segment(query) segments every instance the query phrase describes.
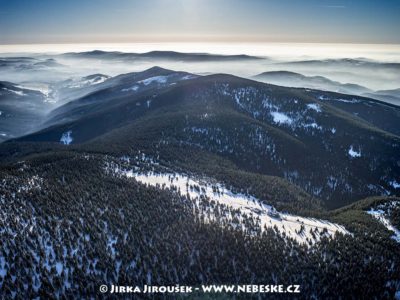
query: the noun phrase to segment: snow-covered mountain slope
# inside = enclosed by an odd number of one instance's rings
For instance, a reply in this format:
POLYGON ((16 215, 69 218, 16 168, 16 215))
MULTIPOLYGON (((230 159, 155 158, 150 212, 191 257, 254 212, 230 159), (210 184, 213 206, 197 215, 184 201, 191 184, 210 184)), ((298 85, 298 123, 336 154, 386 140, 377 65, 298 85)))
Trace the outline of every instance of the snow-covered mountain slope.
POLYGON ((282 177, 318 198, 322 199, 331 207, 338 207, 367 196, 398 194, 400 189, 392 184, 400 172, 399 155, 400 141, 397 124, 400 112, 399 108, 370 99, 314 90, 285 88, 261 83, 227 75, 214 75, 197 77, 184 73, 155 68, 143 72, 114 77, 103 83, 111 86, 55 110, 51 123, 61 123, 25 137, 20 141, 47 141, 59 143, 64 133, 71 131, 73 136, 73 144, 88 142, 97 149, 110 145, 106 150, 125 153, 133 147, 147 149, 153 153, 168 157, 172 154, 180 162, 185 155, 173 148, 186 148, 189 154, 195 151, 215 154, 225 158, 247 171, 282 177))
POLYGON ((85 95, 81 96, 54 110, 49 116, 47 122, 48 126, 73 120, 84 115, 102 110, 104 110, 106 105, 114 105, 123 100, 130 99, 131 101, 135 98, 146 93, 154 95, 159 89, 174 85, 179 81, 192 79, 198 77, 197 75, 181 72, 176 72, 156 67, 141 72, 137 72, 119 75, 109 79, 103 83, 96 85, 92 91, 86 91, 85 95))

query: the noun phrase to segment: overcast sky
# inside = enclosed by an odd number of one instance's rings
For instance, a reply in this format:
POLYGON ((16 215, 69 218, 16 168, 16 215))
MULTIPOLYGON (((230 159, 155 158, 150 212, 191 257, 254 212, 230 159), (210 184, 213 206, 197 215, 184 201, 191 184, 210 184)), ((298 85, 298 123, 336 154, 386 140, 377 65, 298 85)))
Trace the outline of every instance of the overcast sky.
POLYGON ((242 42, 318 42, 341 43, 393 43, 400 44, 400 0, 241 0, 67 0, 0 0, 0 44, 60 43, 123 42, 172 42, 176 41, 187 42, 197 41, 242 42))

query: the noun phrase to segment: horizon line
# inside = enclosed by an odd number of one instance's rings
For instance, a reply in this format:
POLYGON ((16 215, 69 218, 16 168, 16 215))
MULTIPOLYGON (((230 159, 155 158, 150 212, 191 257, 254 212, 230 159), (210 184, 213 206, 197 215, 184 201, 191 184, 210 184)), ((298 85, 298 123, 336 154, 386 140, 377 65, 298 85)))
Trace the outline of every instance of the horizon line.
POLYGON ((384 42, 386 43, 378 42, 328 42, 324 41, 320 42, 308 42, 286 41, 217 41, 214 40, 210 41, 153 41, 117 42, 48 42, 40 43, 42 42, 26 43, 0 43, 0 47, 5 46, 13 46, 36 45, 99 45, 108 44, 112 45, 123 44, 295 44, 299 45, 304 44, 315 44, 322 45, 320 44, 333 45, 389 45, 400 46, 400 43, 394 42, 384 42))

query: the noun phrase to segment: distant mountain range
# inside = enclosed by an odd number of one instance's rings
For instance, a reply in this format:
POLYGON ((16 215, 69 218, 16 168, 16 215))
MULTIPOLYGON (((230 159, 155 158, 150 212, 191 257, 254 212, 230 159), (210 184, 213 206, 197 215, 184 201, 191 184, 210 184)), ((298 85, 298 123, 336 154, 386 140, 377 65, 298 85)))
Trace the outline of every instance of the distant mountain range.
POLYGON ((71 58, 103 59, 106 60, 140 60, 151 59, 152 61, 157 60, 193 61, 205 62, 210 61, 225 61, 248 60, 260 60, 265 58, 260 57, 245 55, 223 55, 203 53, 186 53, 171 51, 154 51, 143 53, 132 53, 120 52, 116 51, 112 52, 96 50, 93 51, 85 52, 68 53, 62 54, 62 57, 71 58))
POLYGON ((397 105, 400 105, 400 89, 381 91, 374 91, 363 86, 349 83, 341 83, 337 81, 334 81, 322 76, 306 76, 299 73, 287 71, 269 71, 257 75, 253 77, 254 79, 265 82, 278 85, 292 87, 300 87, 330 91, 341 93, 364 96, 376 99, 397 105))
POLYGON ((390 103, 400 106, 400 89, 395 89, 391 90, 379 90, 374 92, 370 92, 364 93, 365 96, 375 98, 373 99, 377 99, 390 103))
POLYGON ((371 69, 379 67, 380 68, 384 68, 390 70, 390 69, 395 70, 399 70, 400 66, 400 63, 394 62, 382 62, 374 61, 362 58, 357 59, 349 58, 344 58, 340 59, 332 59, 312 60, 308 60, 292 61, 281 63, 281 65, 293 65, 304 66, 325 67, 335 65, 333 66, 345 68, 354 67, 361 69, 366 68, 371 69))
POLYGON ((48 58, 44 59, 28 57, 3 57, 5 58, 0 58, 0 68, 15 68, 21 71, 27 70, 31 70, 47 68, 63 67, 63 65, 57 62, 56 59, 52 58, 48 58))
POLYGON ((295 72, 283 71, 271 71, 269 72, 265 72, 254 76, 255 79, 265 81, 269 83, 278 85, 296 87, 302 87, 309 88, 318 89, 336 92, 340 93, 355 94, 359 94, 372 92, 371 90, 365 87, 359 85, 346 83, 345 84, 335 81, 329 79, 322 76, 306 76, 295 72))
MULTIPOLYGON (((56 85, 65 80, 69 80, 67 75, 71 72, 70 77, 74 77, 74 68, 85 66, 85 61, 94 63, 97 67, 101 67, 98 62, 106 62, 108 67, 112 69, 116 66, 123 68, 125 72, 129 72, 129 65, 136 69, 138 65, 144 66, 157 64, 172 67, 176 63, 184 63, 188 65, 201 66, 197 63, 209 63, 219 73, 222 65, 226 66, 229 62, 235 62, 233 69, 238 71, 241 76, 251 74, 252 69, 258 70, 263 66, 270 71, 261 73, 251 78, 268 83, 292 87, 301 87, 324 90, 369 97, 397 105, 400 105, 400 94, 398 88, 382 90, 382 87, 393 87, 388 81, 395 82, 400 80, 400 64, 375 61, 362 58, 354 59, 334 59, 290 61, 281 62, 272 58, 247 55, 224 55, 204 53, 187 53, 171 51, 154 51, 143 53, 136 53, 94 50, 85 52, 74 52, 55 55, 48 54, 38 55, 31 57, 0 57, 0 78, 4 78, 8 81, 12 81, 7 75, 11 75, 17 81, 28 81, 35 77, 37 81, 56 85), (316 74, 319 76, 308 76, 303 74, 316 74)), ((199 68, 198 74, 206 74, 209 70, 199 68)), ((68 100, 78 97, 78 95, 71 95, 68 100)), ((82 77, 87 76, 88 72, 83 72, 82 77)), ((52 90, 58 90, 55 85, 52 90)))

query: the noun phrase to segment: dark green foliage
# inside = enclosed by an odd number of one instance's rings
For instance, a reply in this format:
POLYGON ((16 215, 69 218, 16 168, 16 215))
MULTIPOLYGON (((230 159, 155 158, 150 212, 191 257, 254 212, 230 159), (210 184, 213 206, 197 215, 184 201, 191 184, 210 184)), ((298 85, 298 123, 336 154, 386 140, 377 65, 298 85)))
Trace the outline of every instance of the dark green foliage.
MULTIPOLYGON (((145 86, 132 95, 121 94, 121 90, 126 84, 123 77, 112 86, 61 107, 58 111, 61 123, 20 139, 18 141, 49 141, 58 142, 64 132, 71 131, 75 143, 82 143, 84 150, 120 155, 139 150, 159 156, 161 160, 177 163, 185 159, 194 161, 198 152, 216 155, 230 162, 242 171, 280 177, 301 188, 309 194, 322 200, 327 208, 332 209, 347 205, 361 198, 399 192, 390 183, 400 172, 398 162, 400 150, 400 138, 392 132, 399 114, 398 108, 369 99, 319 91, 278 87, 227 75, 212 75, 185 81, 177 81, 174 85, 160 86, 145 86), (288 122, 274 120, 273 113, 283 113, 288 122), (173 153, 178 148, 185 148, 185 157, 173 153), (365 112, 362 117, 354 114, 356 109, 365 112), (375 114, 368 114, 368 110, 380 112, 380 117, 375 114), (353 157, 349 154, 351 149, 360 155, 353 157)), ((171 71, 156 68, 145 71, 155 75, 182 76, 171 71)), ((144 75, 136 73, 125 77, 141 79, 144 75)))
MULTIPOLYGON (((186 284, 190 285, 227 283, 282 284, 301 284, 302 292, 298 297, 307 299, 312 295, 326 299, 334 299, 340 296, 355 298, 391 298, 395 290, 393 285, 386 284, 400 279, 398 247, 379 226, 348 226, 354 235, 338 236, 333 240, 324 238, 314 246, 309 248, 279 235, 271 229, 261 232, 250 218, 244 230, 236 229, 220 215, 213 223, 205 223, 202 217, 212 204, 205 201, 196 209, 205 213, 193 214, 193 202, 165 190, 143 186, 134 180, 115 177, 106 174, 103 163, 114 159, 108 156, 67 152, 32 156, 28 161, 1 168, 0 173, 3 180, 0 219, 3 223, 1 232, 2 254, 6 259, 8 272, 1 285, 0 290, 7 298, 16 288, 21 296, 32 297, 36 295, 50 296, 57 290, 67 297, 83 297, 98 295, 98 286, 105 283, 114 284, 146 284, 151 276, 151 284, 186 284), (32 275, 39 273, 41 285, 37 293, 33 288, 32 275), (63 262, 63 269, 60 276, 55 266, 56 262, 63 262), (55 253, 45 256, 50 245, 55 253), (10 281, 12 273, 17 276, 16 282, 10 281), (24 283, 29 283, 26 290, 22 288, 24 283), (66 281, 71 285, 63 288, 66 281), (49 262, 48 270, 45 261, 49 262)), ((354 213, 359 205, 332 214, 335 220, 342 218, 347 226, 358 218, 364 222, 371 217, 354 213)), ((249 176, 243 173, 243 181, 249 176)), ((256 182, 261 179, 249 177, 256 182)), ((220 207, 221 212, 226 208, 220 207)))

